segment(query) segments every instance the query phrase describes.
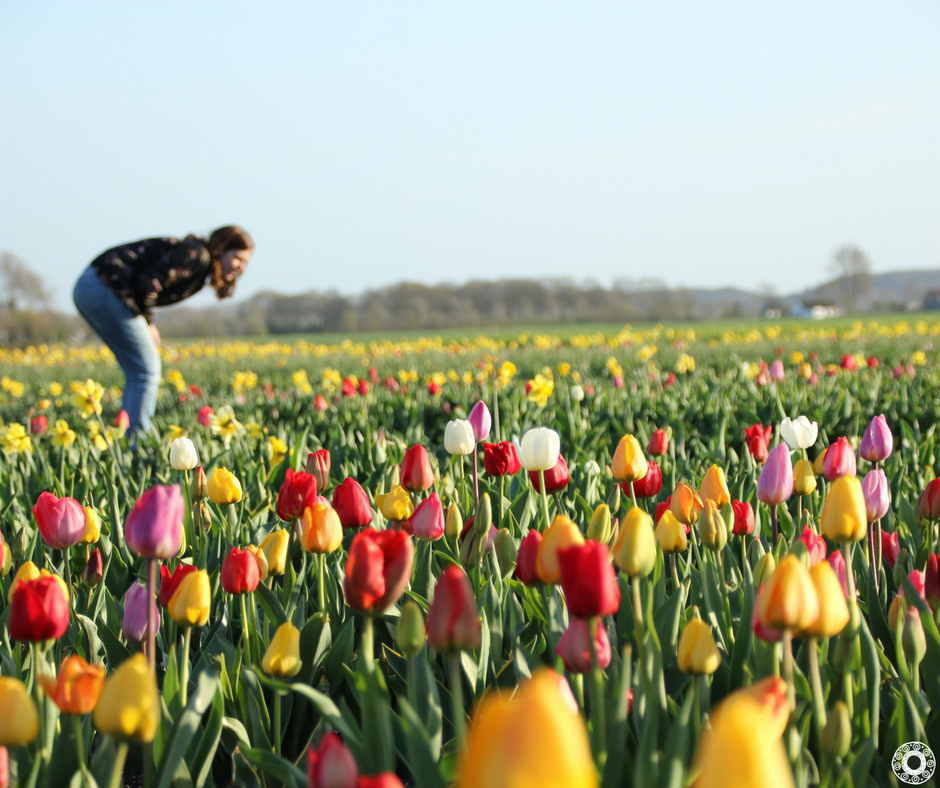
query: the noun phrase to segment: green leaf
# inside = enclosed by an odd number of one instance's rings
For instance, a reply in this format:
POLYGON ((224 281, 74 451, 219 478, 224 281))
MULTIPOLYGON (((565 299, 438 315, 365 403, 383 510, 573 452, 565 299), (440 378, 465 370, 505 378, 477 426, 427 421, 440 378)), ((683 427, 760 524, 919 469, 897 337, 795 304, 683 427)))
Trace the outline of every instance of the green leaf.
POLYGON ((168 788, 174 779, 186 753, 191 745, 200 725, 202 716, 218 693, 219 687, 218 678, 207 671, 203 671, 198 675, 193 692, 180 716, 177 720, 165 745, 155 776, 157 788, 168 788))
POLYGON ((275 593, 263 583, 259 583, 256 589, 256 598, 260 603, 266 614, 275 626, 279 626, 288 620, 287 616, 280 601, 275 593))
POLYGON ((306 788, 307 782, 307 776, 289 761, 269 751, 251 748, 242 751, 245 758, 257 766, 266 774, 273 778, 281 784, 298 788, 306 788))
POLYGON ((197 749, 188 763, 190 774, 194 776, 194 784, 196 788, 203 788, 209 775, 214 757, 221 737, 225 704, 220 683, 212 699, 212 708, 197 749))

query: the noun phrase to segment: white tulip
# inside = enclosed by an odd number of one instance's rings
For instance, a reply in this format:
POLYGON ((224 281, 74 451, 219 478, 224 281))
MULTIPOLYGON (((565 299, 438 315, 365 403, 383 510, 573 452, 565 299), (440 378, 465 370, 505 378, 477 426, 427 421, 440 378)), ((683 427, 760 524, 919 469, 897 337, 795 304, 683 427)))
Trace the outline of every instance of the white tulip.
POLYGON ((570 391, 571 397, 575 402, 579 402, 583 401, 584 397, 584 392, 583 387, 577 384, 572 386, 570 391))
POLYGON ((197 451, 193 443, 189 438, 182 436, 172 442, 170 450, 170 463, 175 470, 190 470, 196 467, 199 463, 197 451))
POLYGON ((522 466, 531 471, 549 470, 556 465, 560 451, 560 436, 556 431, 548 428, 540 427, 528 430, 523 437, 519 451, 519 459, 522 466))
POLYGON ((588 476, 600 475, 601 471, 600 467, 595 460, 591 459, 585 465, 585 471, 588 476))
POLYGON ((802 415, 793 421, 788 417, 783 419, 780 426, 780 434, 792 449, 807 449, 815 444, 818 434, 818 426, 816 422, 810 422, 806 416, 802 415))
POLYGON ((445 427, 444 440, 445 449, 452 455, 464 456, 472 453, 476 443, 472 426, 468 420, 457 419, 449 422, 445 427))

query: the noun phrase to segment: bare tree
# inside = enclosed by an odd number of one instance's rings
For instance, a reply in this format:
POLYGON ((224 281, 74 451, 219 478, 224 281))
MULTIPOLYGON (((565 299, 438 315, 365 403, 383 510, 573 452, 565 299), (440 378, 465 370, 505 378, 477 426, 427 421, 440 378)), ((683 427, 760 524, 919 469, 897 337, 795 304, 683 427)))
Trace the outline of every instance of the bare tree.
POLYGON ((50 297, 40 276, 29 269, 25 263, 12 253, 5 251, 0 254, 0 307, 11 313, 24 309, 32 311, 42 311, 49 307, 50 297))
POLYGON ((871 263, 866 254, 857 246, 850 244, 843 244, 834 252, 829 268, 837 277, 837 284, 842 294, 842 305, 849 312, 856 311, 862 298, 867 295, 871 288, 871 263))

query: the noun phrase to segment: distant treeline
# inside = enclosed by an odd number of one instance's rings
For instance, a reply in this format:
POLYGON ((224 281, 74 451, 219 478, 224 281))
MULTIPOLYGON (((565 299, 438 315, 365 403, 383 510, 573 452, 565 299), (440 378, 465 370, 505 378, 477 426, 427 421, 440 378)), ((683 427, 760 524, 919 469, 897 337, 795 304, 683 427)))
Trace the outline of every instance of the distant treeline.
POLYGON ((158 312, 158 324, 164 337, 344 332, 390 330, 435 330, 444 328, 519 323, 609 322, 698 319, 741 316, 758 311, 758 299, 752 307, 735 300, 702 299, 699 292, 668 288, 657 282, 619 282, 611 289, 594 284, 580 285, 567 280, 543 280, 510 279, 495 281, 475 281, 460 285, 403 283, 367 291, 355 298, 332 292, 314 292, 290 296, 264 291, 241 303, 198 309, 178 307, 158 312))

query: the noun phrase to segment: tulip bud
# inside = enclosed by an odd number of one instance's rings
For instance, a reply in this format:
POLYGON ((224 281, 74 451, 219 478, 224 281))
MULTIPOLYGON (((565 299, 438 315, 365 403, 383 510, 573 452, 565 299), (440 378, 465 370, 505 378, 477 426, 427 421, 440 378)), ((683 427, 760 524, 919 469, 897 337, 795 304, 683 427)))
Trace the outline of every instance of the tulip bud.
POLYGON ((210 508, 205 501, 201 501, 198 503, 200 520, 204 531, 209 531, 211 526, 212 518, 212 513, 210 508))
POLYGON ((656 540, 651 517, 639 507, 632 507, 625 516, 613 549, 613 556, 618 566, 632 578, 648 576, 655 566, 656 556, 656 540))
POLYGON ((913 671, 917 670, 926 653, 926 640, 920 616, 915 610, 905 617, 902 633, 902 646, 905 657, 910 664, 913 671))
POLYGON ((11 552, 13 557, 17 562, 21 561, 25 558, 27 550, 29 546, 29 540, 25 528, 19 528, 14 539, 11 552))
POLYGON ((499 529, 495 545, 496 554, 501 574, 504 578, 508 577, 516 567, 517 549, 511 534, 507 528, 499 529))
POLYGON ((207 488, 210 499, 218 505, 238 503, 242 497, 242 490, 241 483, 234 474, 224 467, 218 467, 213 472, 208 482, 207 488))
POLYGON ((654 456, 660 456, 666 454, 669 448, 669 438, 668 433, 664 430, 658 427, 652 434, 648 443, 647 452, 654 456))
POLYGON ((92 544, 98 541, 100 534, 100 528, 98 516, 92 507, 85 507, 85 529, 79 543, 92 544))
POLYGON ((317 451, 309 453, 305 471, 316 479, 318 490, 323 491, 327 489, 329 485, 329 476, 331 468, 331 456, 328 449, 321 449, 317 451))
POLYGON ((198 455, 195 447, 192 441, 188 437, 182 436, 172 442, 169 456, 171 465, 174 469, 182 471, 187 471, 195 468, 198 464, 198 455))
POLYGON ((755 521, 753 508, 749 502, 744 502, 737 500, 731 501, 733 527, 731 532, 737 536, 744 536, 752 534, 755 529, 755 521))
POLYGON ((926 486, 920 498, 920 505, 916 510, 920 515, 924 519, 934 520, 940 518, 940 478, 931 480, 926 486))
POLYGON ((437 651, 449 651, 472 650, 480 645, 481 631, 479 614, 469 579, 464 571, 458 566, 451 564, 440 575, 434 589, 434 595, 428 611, 427 627, 428 643, 429 647, 437 651))
POLYGON ((867 515, 864 495, 861 483, 855 476, 837 476, 832 482, 825 500, 820 521, 820 527, 824 536, 833 541, 841 543, 862 540, 867 532, 867 515))
POLYGON ((607 499, 607 505, 611 513, 615 514, 619 511, 621 503, 621 485, 615 485, 607 499))
POLYGON ((861 616, 856 598, 851 598, 846 600, 849 613, 849 620, 845 628, 841 634, 842 638, 855 638, 859 630, 860 626, 861 616))
POLYGON ((485 440, 489 435, 492 424, 492 420, 490 412, 485 402, 479 400, 471 410, 468 420, 472 428, 475 440, 479 443, 485 440))
POLYGON ((98 733, 145 743, 154 741, 160 721, 160 699, 154 670, 150 668, 147 658, 143 653, 137 653, 126 660, 112 672, 106 682, 93 714, 93 721, 98 733))
POLYGON ((194 502, 200 501, 208 496, 208 481, 203 467, 199 465, 195 472, 190 487, 190 491, 191 497, 194 502))
POLYGON ((828 716, 826 724, 822 732, 820 744, 823 753, 830 758, 843 758, 848 753, 851 742, 852 734, 851 722, 847 705, 842 701, 836 701, 828 716))
POLYGON ((12 748, 24 747, 32 743, 39 731, 39 719, 35 703, 22 682, 9 676, 1 676, 0 681, 0 746, 12 748))
POLYGON ((300 671, 302 664, 300 656, 300 631, 288 620, 278 627, 263 657, 262 668, 266 674, 276 678, 289 678, 294 676, 300 671))
POLYGON ((711 500, 715 506, 719 509, 730 502, 731 498, 724 472, 718 465, 712 464, 706 472, 699 490, 699 497, 704 501, 711 500))
POLYGON ((559 584, 561 580, 561 572, 558 556, 559 551, 570 546, 584 544, 584 538, 578 526, 569 519, 563 515, 556 515, 550 526, 545 532, 538 549, 537 560, 537 571, 543 582, 551 584, 559 584))
POLYGON ((606 504, 599 504, 595 510, 587 530, 587 539, 603 543, 607 543, 610 536, 611 526, 611 519, 610 510, 606 504))
POLYGON ((450 503, 447 509, 445 520, 445 534, 449 540, 456 540, 459 536, 463 529, 463 520, 459 509, 455 503, 450 503))
POLYGON ((648 465, 641 446, 634 436, 629 434, 622 437, 616 449, 612 460, 611 469, 613 478, 622 482, 634 482, 644 477, 648 469, 648 465))
POLYGON ((690 618, 683 631, 678 645, 677 660, 677 665, 683 672, 693 675, 711 675, 717 670, 721 662, 721 657, 716 645, 712 631, 711 626, 697 617, 698 609, 692 608, 696 617, 690 618))
POLYGON ((727 527, 723 517, 716 507, 715 503, 710 499, 705 499, 704 507, 700 515, 698 524, 701 541, 705 547, 715 552, 719 552, 723 550, 727 542, 727 527))
POLYGON ((492 506, 488 493, 484 493, 480 495, 478 511, 475 513, 474 528, 478 537, 483 538, 488 534, 492 523, 492 506))
POLYGON ((12 563, 13 559, 12 555, 12 551, 9 544, 5 543, 0 534, 0 549, 2 549, 2 560, 0 560, 0 577, 4 577, 8 576, 12 568, 12 563))
POLYGON ((396 641, 403 655, 409 658, 414 658, 421 652, 426 640, 426 628, 423 615, 416 602, 410 600, 402 607, 396 629, 396 641))
POLYGON ((92 587, 96 587, 100 582, 103 577, 103 564, 101 551, 96 549, 91 552, 82 574, 82 582, 92 587))
POLYGON ((817 484, 812 464, 807 459, 803 458, 796 463, 793 473, 794 477, 793 491, 798 495, 804 496, 812 493, 816 489, 817 484))

